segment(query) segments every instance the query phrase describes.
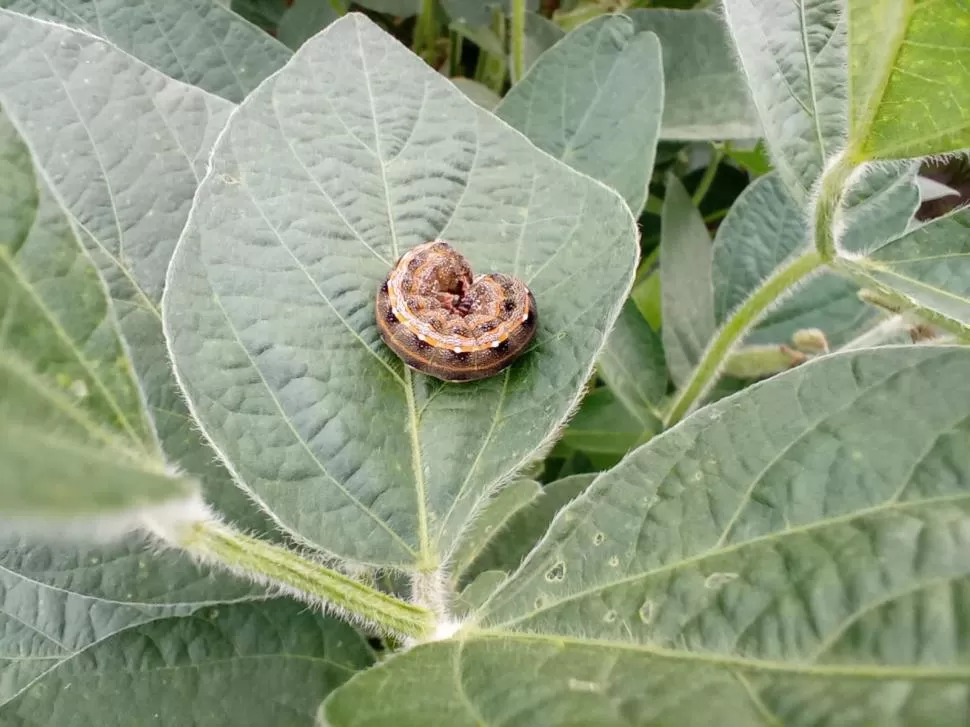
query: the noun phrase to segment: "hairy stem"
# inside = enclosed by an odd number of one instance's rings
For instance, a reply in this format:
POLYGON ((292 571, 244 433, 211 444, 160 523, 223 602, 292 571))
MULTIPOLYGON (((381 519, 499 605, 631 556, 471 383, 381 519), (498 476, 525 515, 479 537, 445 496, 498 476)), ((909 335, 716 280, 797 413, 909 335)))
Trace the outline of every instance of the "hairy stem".
POLYGON ((798 257, 772 274, 732 315, 712 340, 692 374, 690 379, 678 393, 671 406, 664 425, 669 427, 681 420, 691 411, 715 382, 722 366, 733 349, 767 309, 787 290, 817 270, 823 263, 819 253, 813 250, 798 257))
POLYGON ((526 0, 512 0, 511 11, 511 25, 510 29, 511 35, 510 39, 512 62, 512 76, 513 82, 518 82, 524 75, 525 14, 526 8, 526 0))
POLYGON ((856 168, 849 160, 848 156, 844 153, 837 156, 826 168, 819 183, 818 194, 815 202, 813 235, 817 252, 823 261, 828 262, 834 260, 838 255, 837 240, 840 213, 849 178, 856 168))
POLYGON ((369 587, 339 572, 304 558, 288 549, 241 533, 216 521, 206 520, 193 523, 178 535, 175 544, 202 560, 218 565, 258 582, 280 586, 305 601, 332 608, 350 620, 361 620, 383 632, 420 640, 429 636, 435 629, 434 616, 430 610, 400 600, 369 587))

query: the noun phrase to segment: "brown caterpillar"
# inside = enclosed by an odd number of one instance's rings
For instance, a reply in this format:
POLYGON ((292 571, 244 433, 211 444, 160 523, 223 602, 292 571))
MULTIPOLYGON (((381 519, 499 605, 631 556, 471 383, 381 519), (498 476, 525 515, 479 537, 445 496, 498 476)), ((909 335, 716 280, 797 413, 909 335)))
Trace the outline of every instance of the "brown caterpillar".
POLYGON ((466 259, 445 242, 437 240, 417 246, 405 253, 395 264, 377 293, 376 318, 383 340, 410 367, 441 380, 455 382, 483 379, 502 371, 518 357, 535 336, 538 321, 535 298, 523 282, 511 276, 497 273, 474 277, 466 259))

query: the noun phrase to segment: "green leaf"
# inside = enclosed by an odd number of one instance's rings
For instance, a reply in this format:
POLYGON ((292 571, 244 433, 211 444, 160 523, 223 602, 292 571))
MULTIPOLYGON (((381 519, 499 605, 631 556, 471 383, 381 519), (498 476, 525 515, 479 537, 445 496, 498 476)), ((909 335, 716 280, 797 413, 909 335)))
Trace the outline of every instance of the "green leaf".
POLYGON ((523 479, 511 483, 499 492, 482 510, 481 514, 474 520, 451 559, 450 571, 455 582, 461 580, 465 571, 471 564, 488 546, 491 541, 500 534, 506 524, 516 513, 540 495, 543 487, 535 480, 523 479))
POLYGON ((965 208, 924 224, 864 257, 855 257, 839 261, 840 266, 856 274, 861 283, 869 285, 879 291, 887 291, 903 297, 906 306, 914 306, 933 320, 949 328, 970 331, 970 211, 965 208))
POLYGON ((108 530, 136 527, 138 514, 146 508, 188 503, 196 491, 194 483, 166 472, 99 276, 77 241, 72 228, 45 186, 36 181, 30 154, 5 116, 0 115, 0 282, 0 494, 0 516, 6 526, 62 528, 64 519, 78 520, 105 537, 108 530))
MULTIPOLYGON (((875 643, 860 639, 865 629, 920 590, 958 585, 970 572, 970 560, 961 541, 970 531, 966 472, 970 471, 970 452, 959 445, 970 427, 970 389, 961 386, 970 352, 959 347, 906 347, 833 355, 795 369, 710 406, 644 446, 596 483, 563 514, 529 560, 487 608, 483 624, 555 633, 569 622, 566 614, 588 606, 581 625, 588 638, 608 638, 756 658, 879 661, 875 643), (798 604, 802 587, 814 594, 803 615, 789 610, 798 604), (783 638, 768 626, 790 617, 791 639, 783 638), (549 582, 546 571, 562 561, 567 572, 561 581, 549 582), (640 619, 636 609, 650 600, 650 619, 640 619), (901 427, 896 414, 905 409, 911 418, 901 427), (728 602, 735 604, 728 614, 720 609, 728 602)), ((900 652, 888 660, 911 664, 914 656, 900 652)), ((902 645, 917 635, 905 630, 894 634, 902 645)), ((893 643, 891 626, 879 636, 893 643)))
POLYGON ((527 12, 525 16, 524 51, 524 71, 528 71, 543 53, 549 49, 565 36, 565 32, 554 23, 541 15, 527 12))
MULTIPOLYGON (((732 313, 777 269, 808 247, 806 210, 792 199, 779 176, 773 172, 755 180, 739 197, 718 229, 714 244, 713 269, 715 317, 718 325, 724 324, 732 313)), ((856 336, 874 321, 875 311, 860 301, 857 295, 858 286, 839 276, 825 272, 810 280, 765 315, 745 340, 751 344, 790 344, 793 334, 800 329, 815 328, 822 330, 832 347, 837 347, 856 336)), ((857 239, 869 233, 853 222, 847 230, 857 239)), ((868 222, 870 209, 867 204, 864 222, 868 222)))
POLYGON ((712 248, 708 231, 700 214, 680 181, 671 175, 668 179, 661 217, 660 268, 662 284, 662 334, 668 369, 675 383, 680 385, 687 380, 715 331, 712 273, 712 248))
MULTIPOLYGON (((472 26, 485 26, 491 24, 495 8, 500 9, 507 16, 509 12, 512 0, 440 0, 441 6, 452 20, 459 21, 472 26)), ((525 0, 527 11, 537 12, 539 8, 540 0, 525 0)))
POLYGON ((636 213, 643 207, 653 166, 663 104, 663 78, 659 43, 652 33, 637 33, 631 21, 623 15, 599 17, 570 34, 542 56, 521 81, 514 85, 496 109, 497 116, 522 132, 540 148, 562 161, 616 189, 636 213))
POLYGON ((451 79, 452 83, 470 99, 485 109, 491 111, 500 103, 501 99, 497 94, 485 85, 473 80, 459 77, 451 79))
POLYGON ((221 3, 229 6, 233 12, 238 14, 250 22, 261 28, 269 34, 274 33, 290 0, 229 0, 228 4, 225 2, 221 3))
POLYGON ((199 568, 173 551, 161 552, 143 538, 130 537, 109 547, 54 547, 33 542, 12 540, 8 532, 0 543, 0 627, 5 636, 0 646, 0 725, 5 715, 3 705, 38 677, 96 643, 128 627, 164 617, 189 614, 205 606, 224 601, 266 596, 264 591, 249 584, 199 568))
POLYGON ((739 71, 735 53, 727 28, 719 14, 706 10, 645 9, 627 11, 638 32, 650 31, 658 35, 663 53, 665 92, 661 138, 683 140, 743 139, 759 137, 763 131, 743 74, 739 71))
POLYGON ((356 678, 325 701, 322 716, 334 727, 418 724, 417 709, 447 724, 614 725, 685 725, 957 725, 968 719, 970 645, 964 635, 970 592, 970 422, 970 387, 964 386, 970 351, 960 347, 903 347, 828 356, 754 386, 699 411, 626 458, 562 511, 536 549, 454 640, 416 648, 356 678), (439 687, 411 699, 419 682, 439 687))
POLYGON ((431 713, 438 724, 461 727, 502 724, 536 727, 615 727, 620 724, 653 727, 718 725, 724 727, 800 727, 828 723, 854 727, 881 725, 932 727, 961 724, 965 720, 968 670, 957 667, 935 671, 930 666, 922 679, 904 669, 884 674, 849 667, 787 669, 774 663, 740 663, 697 655, 672 655, 662 649, 621 647, 566 639, 518 636, 513 639, 486 635, 420 646, 361 675, 333 693, 320 709, 320 723, 332 727, 423 727, 431 713))
POLYGON ((32 17, 49 20, 99 36, 168 76, 196 86, 237 103, 261 81, 284 64, 289 56, 288 50, 279 42, 249 23, 216 0, 127 0, 107 3, 84 0, 0 0, 0 6, 32 17))
MULTIPOLYGON (((780 265, 808 247, 807 211, 790 197, 778 175, 773 173, 759 178, 740 195, 719 228, 714 245, 713 267, 715 314, 718 326, 780 265)), ((858 300, 858 285, 838 275, 823 273, 809 281, 765 315, 746 340, 752 344, 789 344, 796 331, 809 328, 821 329, 834 349, 855 338, 876 321, 876 311, 858 300)), ((893 169, 875 169, 848 192, 843 218, 842 246, 854 251, 874 250, 906 231, 919 204, 919 191, 914 180, 916 171, 914 167, 903 170, 893 169)))
POLYGON ((217 145, 171 268, 165 303, 166 329, 182 385, 203 427, 251 491, 288 528, 339 556, 375 565, 436 569, 453 549, 469 520, 509 475, 542 452, 575 403, 632 281, 636 250, 633 219, 618 195, 533 148, 523 137, 465 98, 454 86, 362 16, 350 14, 304 45, 284 70, 264 84, 239 107, 217 145), (504 271, 526 280, 538 303, 539 331, 532 352, 497 377, 462 385, 446 384, 406 369, 380 341, 374 318, 374 295, 396 258, 415 244, 437 238, 450 240, 479 271, 504 271))
POLYGON ((273 601, 267 603, 220 606, 200 611, 193 616, 161 620, 131 628, 69 658, 23 690, 0 714, 0 725, 12 727, 39 727, 56 724, 98 727, 123 718, 128 724, 206 727, 288 727, 311 726, 320 701, 355 672, 370 665, 374 660, 364 640, 345 624, 318 615, 293 602, 273 601))
POLYGON ((504 520, 501 528, 493 531, 493 535, 462 570, 460 582, 467 585, 483 573, 499 571, 511 574, 543 536, 556 515, 563 507, 582 493, 596 477, 592 474, 579 474, 562 478, 544 486, 534 498, 513 512, 504 520))
POLYGON ((591 392, 587 395, 562 435, 562 442, 572 448, 589 453, 613 454, 622 455, 659 430, 659 423, 655 418, 647 428, 625 408, 609 388, 602 387, 591 392))
POLYGON ((113 538, 138 523, 120 513, 105 518, 104 508, 116 508, 120 497, 142 499, 156 487, 174 486, 157 472, 164 467, 100 279, 75 237, 75 230, 42 180, 36 178, 31 157, 6 117, 0 116, 0 295, 0 367, 5 383, 20 374, 22 384, 2 388, 2 509, 9 512, 14 495, 37 512, 37 500, 73 515, 96 506, 101 510, 97 520, 58 522, 56 534, 41 522, 4 519, 5 536, 0 549, 0 705, 39 676, 85 648, 127 626, 178 613, 189 613, 207 603, 262 593, 260 589, 227 576, 216 576, 173 552, 160 553, 156 547, 135 536, 104 547, 58 545, 54 547, 12 540, 11 528, 60 538, 64 534, 113 538), (36 450, 36 437, 45 439, 44 449, 36 450), (22 440, 34 436, 30 448, 22 440))
POLYGON ((849 147, 854 161, 912 158, 957 151, 970 147, 970 111, 965 103, 970 94, 970 9, 963 0, 916 0, 909 2, 894 0, 848 0, 849 76, 849 147))
POLYGON ((886 166, 867 169, 863 179, 848 189, 845 196, 843 214, 843 228, 838 240, 840 248, 855 254, 868 254, 903 234, 912 224, 923 197, 918 181, 919 164, 912 164, 905 167, 886 166))
POLYGON ((762 139, 759 139, 752 147, 750 143, 744 144, 733 144, 729 142, 724 144, 724 154, 748 173, 750 177, 755 178, 770 173, 773 169, 762 139))
POLYGON ((169 260, 185 220, 211 145, 232 107, 228 102, 197 89, 171 80, 105 42, 86 34, 0 9, 0 105, 35 156, 39 177, 48 183, 107 286, 117 321, 167 460, 201 480, 207 497, 235 519, 246 518, 247 527, 261 527, 248 503, 194 429, 169 364, 162 331, 159 301, 169 260))
POLYGON ((298 49, 304 42, 331 23, 338 19, 340 15, 327 0, 295 0, 291 6, 287 8, 280 20, 277 35, 279 40, 293 50, 298 49))
POLYGON ((798 0, 780 3, 775 0, 723 0, 724 15, 738 52, 743 70, 762 123, 763 131, 774 165, 789 191, 798 202, 804 202, 828 159, 843 146, 847 131, 846 22, 841 13, 842 0, 798 0))
POLYGON ((636 305, 638 310, 654 331, 660 330, 662 321, 662 297, 660 271, 657 267, 641 282, 637 284, 631 292, 631 299, 636 305))
POLYGON ((627 300, 598 360, 599 373, 617 399, 640 424, 642 429, 658 431, 659 405, 667 390, 668 379, 661 338, 644 318, 632 300, 627 300))

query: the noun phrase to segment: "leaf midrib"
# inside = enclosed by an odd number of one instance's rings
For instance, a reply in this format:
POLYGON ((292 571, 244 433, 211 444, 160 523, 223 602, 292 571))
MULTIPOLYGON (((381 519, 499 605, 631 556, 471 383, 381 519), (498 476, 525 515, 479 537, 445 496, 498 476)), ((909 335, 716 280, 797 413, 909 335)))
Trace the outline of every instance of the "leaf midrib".
MULTIPOLYGON (((4 263, 25 292, 48 322, 57 337, 64 345, 98 389, 130 441, 140 450, 147 454, 158 454, 153 446, 140 438, 115 397, 96 373, 92 364, 67 333, 60 321, 47 306, 46 302, 38 293, 34 285, 24 277, 16 261, 4 246, 0 246, 0 263, 4 263)), ((75 240, 78 255, 84 258, 85 262, 90 262, 85 251, 81 247, 79 241, 75 240)), ((109 306, 108 300, 104 300, 105 306, 109 306)))
POLYGON ((951 668, 861 664, 814 664, 806 662, 785 662, 747 657, 740 657, 714 652, 704 652, 672 649, 649 644, 613 641, 596 638, 587 639, 563 635, 505 631, 498 629, 470 629, 464 633, 468 638, 462 639, 462 643, 472 642, 476 640, 531 643, 564 646, 574 646, 585 649, 598 648, 644 654, 673 661, 698 663, 729 668, 736 667, 744 670, 815 677, 825 677, 925 681, 970 680, 970 665, 951 668))
MULTIPOLYGON (((861 162, 863 155, 862 150, 870 136, 877 112, 881 106, 893 72, 915 8, 913 0, 902 0, 907 6, 895 35, 890 37, 887 44, 891 47, 891 51, 886 57, 887 62, 884 67, 882 77, 864 110, 864 115, 860 122, 858 133, 855 139, 850 141, 852 149, 850 156, 861 162)), ((849 76, 850 81, 849 88, 850 93, 849 110, 851 115, 851 72, 849 76)), ((851 37, 848 50, 851 54, 851 37)))
MULTIPOLYGON (((529 620, 542 613, 557 609, 563 605, 609 589, 647 579, 752 547, 789 537, 805 534, 848 523, 870 516, 938 505, 959 503, 965 500, 970 502, 970 493, 955 494, 904 502, 892 501, 838 516, 768 533, 716 549, 712 548, 688 557, 586 589, 563 597, 542 607, 508 620, 486 627, 496 629, 529 620)), ((480 615, 487 615, 487 601, 480 610, 480 615)), ((498 589, 493 596, 497 596, 505 589, 498 589)))

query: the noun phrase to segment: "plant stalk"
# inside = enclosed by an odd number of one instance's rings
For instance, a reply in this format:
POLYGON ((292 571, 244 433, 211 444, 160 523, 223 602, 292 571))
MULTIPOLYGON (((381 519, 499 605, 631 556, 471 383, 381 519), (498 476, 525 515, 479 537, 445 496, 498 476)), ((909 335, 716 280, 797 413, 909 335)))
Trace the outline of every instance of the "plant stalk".
POLYGON ((437 39, 437 20, 435 14, 435 0, 422 0, 414 31, 413 46, 413 51, 424 59, 429 65, 436 67, 437 55, 436 43, 437 39))
POLYGON ((512 61, 512 82, 516 83, 521 80, 524 74, 525 57, 524 59, 526 0, 512 0, 510 26, 511 36, 510 40, 512 61))
POLYGON ((670 408, 665 422, 665 428, 674 425, 691 412, 714 383, 721 368, 734 347, 773 303, 788 289, 816 271, 823 263, 819 253, 813 250, 799 256, 767 278, 762 284, 733 314, 712 340, 685 386, 679 391, 670 408))
POLYGON ((383 632, 419 640, 427 638, 435 631, 434 615, 427 609, 413 605, 371 588, 339 572, 304 558, 288 549, 241 533, 216 521, 206 520, 193 523, 179 536, 177 545, 202 560, 225 567, 255 581, 283 587, 305 601, 334 609, 350 620, 362 620, 383 632))
POLYGON ((839 217, 849 178, 856 168, 850 161, 846 154, 842 153, 836 157, 824 172, 819 183, 818 196, 815 202, 814 223, 813 235, 817 251, 823 261, 830 262, 838 256, 837 240, 839 217))
POLYGON ((708 192, 715 178, 719 166, 724 156, 724 151, 718 146, 714 151, 711 161, 707 167, 692 197, 693 205, 698 208, 708 192))

